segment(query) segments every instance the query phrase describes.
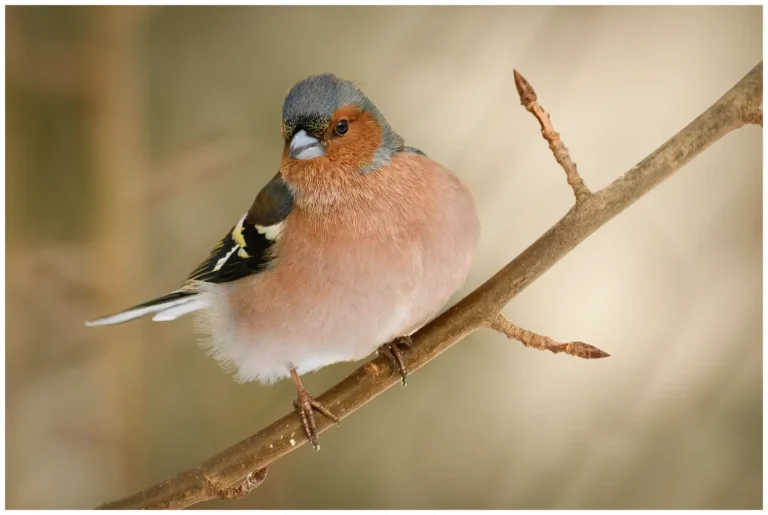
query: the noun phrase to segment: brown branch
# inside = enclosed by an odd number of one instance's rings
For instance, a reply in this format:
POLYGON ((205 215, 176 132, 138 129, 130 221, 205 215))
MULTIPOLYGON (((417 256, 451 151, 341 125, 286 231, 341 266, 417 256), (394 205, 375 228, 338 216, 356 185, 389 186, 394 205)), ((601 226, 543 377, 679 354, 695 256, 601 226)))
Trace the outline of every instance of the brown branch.
POLYGON ((534 348, 540 350, 547 350, 555 354, 563 352, 572 356, 584 359, 595 359, 609 357, 609 354, 591 345, 581 342, 574 342, 562 343, 556 342, 550 338, 516 326, 506 319, 503 315, 499 314, 490 324, 491 328, 506 335, 508 338, 520 341, 524 346, 534 348))
POLYGON ((546 139, 556 160, 565 171, 567 180, 575 195, 577 203, 585 201, 592 193, 585 184, 570 156, 567 148, 551 124, 550 116, 538 103, 535 91, 528 81, 516 70, 513 71, 515 83, 523 106, 536 117, 540 124, 542 136, 546 139))
MULTIPOLYGON (((605 188, 580 201, 554 226, 516 258, 477 289, 412 336, 413 346, 405 355, 408 369, 415 372, 464 337, 478 329, 489 326, 507 303, 587 237, 726 134, 748 123, 762 124, 762 61, 711 107, 646 158, 605 188)), ((243 480, 249 471, 261 470, 307 442, 298 416, 292 412, 251 436, 212 457, 199 466, 121 500, 105 504, 101 508, 181 508, 218 497, 211 490, 226 488, 243 480)), ((385 356, 381 356, 365 364, 317 399, 343 419, 400 381, 385 356)), ((323 432, 334 424, 322 416, 317 421, 319 431, 323 432)))
MULTIPOLYGON (((95 194, 93 237, 90 248, 93 266, 87 272, 97 284, 110 286, 102 292, 101 306, 108 310, 123 304, 127 299, 140 297, 147 277, 142 273, 148 239, 146 210, 136 208, 128 193, 135 191, 152 175, 143 142, 143 103, 146 83, 141 51, 144 31, 148 26, 152 7, 96 6, 83 12, 84 43, 82 47, 90 81, 90 93, 87 98, 87 125, 93 169, 92 183, 95 194)), ((137 376, 147 348, 141 344, 143 334, 139 325, 122 327, 114 332, 113 341, 100 352, 99 359, 103 366, 97 369, 93 379, 107 402, 102 403, 91 425, 120 443, 119 453, 106 453, 105 460, 113 465, 106 470, 129 480, 139 475, 144 447, 130 447, 145 426, 141 420, 142 383, 137 376)))

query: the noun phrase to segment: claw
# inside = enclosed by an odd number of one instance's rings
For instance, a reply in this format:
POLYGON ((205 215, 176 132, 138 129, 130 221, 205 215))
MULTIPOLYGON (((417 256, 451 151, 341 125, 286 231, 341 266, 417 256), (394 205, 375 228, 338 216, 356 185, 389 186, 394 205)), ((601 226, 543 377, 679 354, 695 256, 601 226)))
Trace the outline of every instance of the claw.
POLYGON ((292 402, 301 419, 304 430, 310 442, 315 450, 319 452, 318 432, 314 414, 314 409, 334 421, 338 427, 340 422, 338 417, 334 415, 331 411, 313 398, 301 383, 295 370, 291 370, 291 374, 297 387, 298 397, 292 402))
POLYGON ((407 378, 409 374, 408 368, 401 350, 400 347, 405 347, 406 349, 410 349, 412 342, 410 335, 396 338, 391 342, 385 344, 378 348, 378 352, 386 356, 392 365, 393 369, 400 373, 402 385, 404 388, 407 384, 407 378))

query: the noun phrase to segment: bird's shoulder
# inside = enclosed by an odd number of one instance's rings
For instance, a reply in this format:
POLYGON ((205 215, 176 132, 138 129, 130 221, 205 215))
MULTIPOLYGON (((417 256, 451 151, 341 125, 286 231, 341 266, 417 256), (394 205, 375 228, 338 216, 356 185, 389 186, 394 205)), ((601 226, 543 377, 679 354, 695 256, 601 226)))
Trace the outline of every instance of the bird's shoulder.
POLYGON ((293 195, 279 173, 261 189, 250 208, 210 252, 208 257, 188 276, 187 283, 191 284, 197 281, 216 283, 227 283, 260 272, 268 265, 272 258, 272 247, 281 235, 285 221, 293 208, 293 195))

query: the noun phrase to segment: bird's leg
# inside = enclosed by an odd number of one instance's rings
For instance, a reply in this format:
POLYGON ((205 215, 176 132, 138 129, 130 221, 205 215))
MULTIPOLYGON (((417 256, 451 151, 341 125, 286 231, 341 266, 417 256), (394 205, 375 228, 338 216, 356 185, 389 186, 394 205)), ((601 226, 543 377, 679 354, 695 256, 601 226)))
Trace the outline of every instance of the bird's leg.
POLYGON ((389 360, 396 371, 401 375, 402 381, 402 387, 406 386, 408 374, 409 372, 402 353, 402 348, 409 349, 412 344, 411 336, 402 336, 396 338, 390 342, 379 347, 378 353, 385 355, 389 360))
POLYGON ((298 396, 294 403, 295 408, 301 418, 306 435, 316 451, 319 451, 318 436, 317 427, 314 418, 313 409, 318 411, 332 420, 338 425, 340 420, 329 410, 324 406, 315 400, 304 387, 294 367, 290 372, 293 381, 297 388, 298 396))

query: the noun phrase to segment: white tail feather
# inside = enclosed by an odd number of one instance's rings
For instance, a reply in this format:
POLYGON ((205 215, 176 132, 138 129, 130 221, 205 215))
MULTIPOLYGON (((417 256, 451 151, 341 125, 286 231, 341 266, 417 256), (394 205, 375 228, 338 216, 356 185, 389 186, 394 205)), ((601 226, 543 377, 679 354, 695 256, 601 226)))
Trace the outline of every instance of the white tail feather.
POLYGON ((91 327, 117 324, 129 321, 146 315, 151 313, 155 313, 169 309, 180 305, 189 303, 192 299, 188 298, 182 298, 163 303, 127 310, 116 314, 85 322, 85 325, 91 327))
POLYGON ((193 299, 190 299, 185 303, 171 307, 160 312, 155 315, 152 320, 160 322, 174 320, 179 317, 207 307, 207 303, 197 297, 193 299))

